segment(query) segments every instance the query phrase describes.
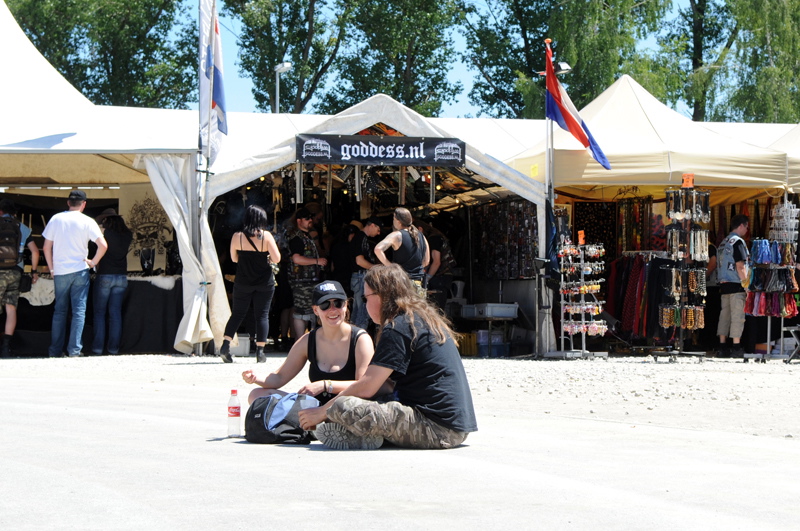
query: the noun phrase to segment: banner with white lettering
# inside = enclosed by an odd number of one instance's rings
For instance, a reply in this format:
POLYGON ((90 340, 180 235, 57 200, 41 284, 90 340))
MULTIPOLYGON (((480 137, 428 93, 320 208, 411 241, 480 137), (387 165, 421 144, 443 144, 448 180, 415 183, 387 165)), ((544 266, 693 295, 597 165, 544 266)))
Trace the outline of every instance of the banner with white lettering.
POLYGON ((301 134, 296 136, 297 159, 303 163, 357 165, 400 166, 428 166, 457 167, 465 165, 465 143, 457 139, 449 138, 423 138, 388 136, 340 135, 321 135, 301 134))

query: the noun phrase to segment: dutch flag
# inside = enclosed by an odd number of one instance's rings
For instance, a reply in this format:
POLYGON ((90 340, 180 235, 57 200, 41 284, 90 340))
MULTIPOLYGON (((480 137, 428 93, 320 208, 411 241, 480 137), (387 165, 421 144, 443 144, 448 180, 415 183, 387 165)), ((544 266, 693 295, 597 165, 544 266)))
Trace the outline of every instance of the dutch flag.
POLYGON ((571 133, 582 145, 588 149, 594 159, 605 168, 610 170, 611 166, 603 152, 592 136, 588 128, 580 116, 563 87, 558 80, 553 67, 553 56, 550 44, 546 40, 546 116, 557 123, 563 129, 571 133))
POLYGON ((200 121, 200 144, 201 153, 208 156, 208 166, 213 163, 220 149, 222 140, 221 134, 227 135, 228 131, 223 80, 223 64, 221 48, 221 40, 215 0, 200 0, 199 31, 199 111, 200 121))

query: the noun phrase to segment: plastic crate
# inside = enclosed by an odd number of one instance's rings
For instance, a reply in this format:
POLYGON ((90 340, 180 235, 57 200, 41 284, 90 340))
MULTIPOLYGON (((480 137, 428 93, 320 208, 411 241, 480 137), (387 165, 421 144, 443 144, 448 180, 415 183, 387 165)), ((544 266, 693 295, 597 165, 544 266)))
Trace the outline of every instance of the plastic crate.
POLYGON ((461 356, 468 357, 478 356, 478 350, 476 340, 476 333, 464 333, 461 338, 458 346, 461 356))
POLYGON ((463 305, 461 308, 461 317, 466 319, 473 318, 477 317, 476 305, 463 305))
MULTIPOLYGON (((487 345, 489 341, 489 330, 479 330, 476 332, 477 336, 477 345, 487 345)), ((501 344, 504 342, 503 331, 492 331, 492 336, 491 341, 493 345, 501 344)))
POLYGON ((509 343, 503 343, 499 344, 491 344, 491 357, 489 354, 489 345, 478 345, 478 353, 479 357, 485 358, 489 357, 493 358, 508 357, 509 355, 509 343))
POLYGON ((517 318, 518 304, 516 303, 507 304, 491 303, 475 304, 476 312, 478 317, 509 318, 517 318))

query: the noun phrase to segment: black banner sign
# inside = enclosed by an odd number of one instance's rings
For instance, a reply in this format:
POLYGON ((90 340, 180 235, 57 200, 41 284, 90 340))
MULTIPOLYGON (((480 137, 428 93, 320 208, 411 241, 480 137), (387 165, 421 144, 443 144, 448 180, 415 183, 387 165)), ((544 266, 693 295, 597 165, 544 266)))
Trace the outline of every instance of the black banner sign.
POLYGON ((456 167, 465 165, 465 143, 457 139, 449 138, 424 138, 385 136, 371 136, 317 135, 301 134, 296 136, 296 150, 298 160, 303 163, 361 165, 406 166, 431 166, 456 167))

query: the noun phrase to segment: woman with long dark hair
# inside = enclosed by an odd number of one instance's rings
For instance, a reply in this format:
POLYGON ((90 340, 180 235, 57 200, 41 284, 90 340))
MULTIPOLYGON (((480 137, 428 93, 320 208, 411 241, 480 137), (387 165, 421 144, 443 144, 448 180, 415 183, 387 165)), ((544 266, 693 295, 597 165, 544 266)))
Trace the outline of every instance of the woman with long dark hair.
POLYGON ((127 256, 133 236, 123 219, 114 209, 108 208, 96 218, 108 245, 108 249, 102 260, 97 264, 97 274, 95 279, 93 297, 93 331, 92 352, 96 355, 102 355, 105 346, 108 353, 113 355, 119 352, 122 333, 122 306, 128 283, 127 276, 127 256), (108 315, 107 341, 106 345, 106 315, 108 315))
POLYGON ((264 351, 269 330, 269 311, 275 288, 275 283, 271 263, 280 263, 281 255, 274 238, 267 228, 269 220, 264 209, 255 205, 249 205, 245 211, 243 229, 232 236, 230 247, 231 260, 238 264, 234 283, 231 316, 225 328, 224 339, 219 355, 225 363, 231 363, 230 342, 244 319, 251 304, 253 304, 256 329, 256 355, 258 364, 267 360, 264 351))
POLYGON ((398 447, 435 449, 459 446, 477 427, 470 390, 451 327, 435 306, 420 296, 402 268, 393 264, 373 267, 365 274, 364 295, 369 316, 380 328, 374 356, 365 374, 326 405, 300 411, 301 426, 306 429, 316 428, 316 436, 324 445, 338 449, 374 449, 380 447, 385 440, 398 447), (393 381, 397 401, 383 403, 370 400, 388 380, 393 381))

